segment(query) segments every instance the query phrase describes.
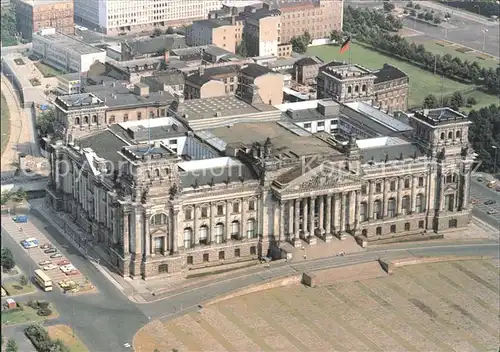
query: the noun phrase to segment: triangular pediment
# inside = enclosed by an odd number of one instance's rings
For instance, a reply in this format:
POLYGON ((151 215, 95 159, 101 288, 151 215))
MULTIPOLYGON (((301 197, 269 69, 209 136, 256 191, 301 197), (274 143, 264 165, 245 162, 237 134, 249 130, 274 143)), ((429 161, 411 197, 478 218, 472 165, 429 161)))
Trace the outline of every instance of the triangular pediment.
POLYGON ((277 182, 282 190, 294 190, 324 188, 336 188, 354 184, 361 183, 361 178, 347 170, 341 168, 342 165, 336 165, 330 162, 324 162, 315 167, 308 170, 306 166, 300 166, 289 171, 278 179, 290 181, 286 183, 282 182, 277 182))

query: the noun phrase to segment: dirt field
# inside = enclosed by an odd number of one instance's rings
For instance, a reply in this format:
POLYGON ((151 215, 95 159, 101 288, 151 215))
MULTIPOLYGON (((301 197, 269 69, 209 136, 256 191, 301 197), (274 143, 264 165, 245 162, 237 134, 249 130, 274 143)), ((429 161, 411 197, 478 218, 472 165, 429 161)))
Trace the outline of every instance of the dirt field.
POLYGON ((500 261, 492 261, 465 261, 411 266, 400 268, 391 276, 354 282, 344 282, 321 288, 308 288, 300 286, 290 286, 249 295, 222 302, 166 323, 154 322, 137 334, 135 341, 136 352, 150 352, 157 348, 159 352, 184 351, 274 351, 496 351, 499 347, 499 280, 498 276, 500 261))

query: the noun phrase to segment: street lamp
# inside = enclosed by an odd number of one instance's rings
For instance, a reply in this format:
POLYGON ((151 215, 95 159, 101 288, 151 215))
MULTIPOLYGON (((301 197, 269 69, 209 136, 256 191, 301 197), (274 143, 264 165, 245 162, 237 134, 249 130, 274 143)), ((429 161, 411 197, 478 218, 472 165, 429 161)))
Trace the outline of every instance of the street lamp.
POLYGON ((494 150, 494 173, 496 177, 497 171, 497 153, 498 149, 497 146, 493 145, 491 146, 494 150))
POLYGON ((483 36, 483 45, 482 49, 483 53, 485 51, 486 41, 486 34, 488 31, 489 30, 485 28, 482 30, 483 36))

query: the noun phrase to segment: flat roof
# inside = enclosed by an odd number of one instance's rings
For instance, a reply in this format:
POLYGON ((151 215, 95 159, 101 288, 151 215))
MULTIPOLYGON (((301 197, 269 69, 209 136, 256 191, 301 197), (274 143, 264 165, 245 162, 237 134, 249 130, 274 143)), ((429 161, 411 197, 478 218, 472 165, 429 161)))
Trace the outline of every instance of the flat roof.
POLYGON ((229 144, 244 146, 249 147, 254 143, 264 144, 268 137, 272 144, 272 155, 281 159, 297 158, 303 156, 317 154, 341 154, 327 143, 311 134, 305 130, 292 124, 288 125, 281 122, 260 122, 258 123, 242 123, 236 124, 230 127, 222 127, 209 130, 212 135, 229 144))
POLYGON ((173 110, 175 115, 186 118, 188 120, 196 120, 208 118, 229 116, 256 113, 262 111, 272 111, 277 109, 269 105, 261 104, 258 106, 251 105, 241 100, 234 96, 223 96, 221 97, 216 97, 199 99, 187 100, 182 103, 180 103, 176 110, 173 110))
POLYGON ((58 32, 50 34, 41 34, 41 32, 36 32, 38 33, 34 33, 34 38, 38 37, 53 42, 53 46, 54 45, 58 47, 63 47, 67 50, 76 52, 81 55, 91 54, 96 53, 105 53, 105 50, 100 49, 86 43, 74 37, 58 32))
MULTIPOLYGON (((357 112, 365 116, 369 119, 386 128, 394 132, 401 132, 410 131, 414 128, 397 119, 364 102, 353 102, 351 103, 346 103, 345 105, 357 112)), ((353 117, 350 114, 349 117, 353 117)))
POLYGON ((113 108, 117 107, 138 106, 142 106, 154 104, 167 105, 176 99, 172 95, 165 91, 151 92, 144 96, 138 95, 125 87, 120 86, 98 85, 94 85, 88 86, 85 89, 104 101, 107 106, 113 108))

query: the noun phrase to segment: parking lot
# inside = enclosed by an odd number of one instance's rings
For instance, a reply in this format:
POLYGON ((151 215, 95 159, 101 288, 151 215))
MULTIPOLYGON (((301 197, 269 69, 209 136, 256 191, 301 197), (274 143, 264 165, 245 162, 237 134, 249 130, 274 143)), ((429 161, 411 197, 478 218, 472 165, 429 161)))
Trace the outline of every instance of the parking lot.
POLYGON ((494 212, 494 214, 489 214, 489 216, 496 219, 500 221, 500 192, 495 191, 497 186, 493 188, 489 188, 486 186, 488 182, 485 178, 480 182, 477 177, 473 177, 470 194, 471 200, 475 208, 482 212, 486 213, 490 212, 494 212), (495 201, 495 204, 484 204, 488 201, 495 201))
MULTIPOLYGON (((79 271, 73 275, 67 275, 58 267, 57 263, 68 259, 63 255, 58 258, 49 258, 54 253, 46 254, 41 248, 32 248, 30 249, 25 249, 26 252, 37 264, 45 261, 49 261, 53 264, 57 266, 55 269, 45 271, 48 276, 53 280, 55 287, 61 280, 69 280, 73 281, 81 286, 88 286, 89 282, 79 271)), ((35 238, 39 241, 39 245, 50 244, 52 248, 56 248, 31 222, 23 223, 17 223, 9 216, 2 216, 2 226, 17 243, 22 247, 21 242, 22 241, 28 238, 35 238)), ((38 266, 42 269, 47 264, 38 266)), ((38 268, 32 268, 33 270, 38 268)))

